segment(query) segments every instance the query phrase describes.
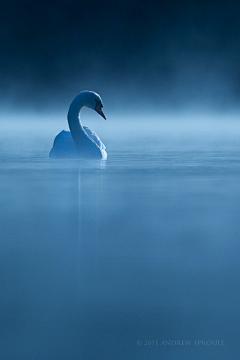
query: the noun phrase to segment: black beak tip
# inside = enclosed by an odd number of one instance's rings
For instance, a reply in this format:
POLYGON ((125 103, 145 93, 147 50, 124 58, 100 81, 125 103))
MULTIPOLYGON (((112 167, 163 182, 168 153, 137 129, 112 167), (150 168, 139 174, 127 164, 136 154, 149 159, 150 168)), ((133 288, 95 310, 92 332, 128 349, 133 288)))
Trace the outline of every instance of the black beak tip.
POLYGON ((104 118, 106 121, 106 117, 102 110, 95 109, 98 113, 98 114, 104 118))

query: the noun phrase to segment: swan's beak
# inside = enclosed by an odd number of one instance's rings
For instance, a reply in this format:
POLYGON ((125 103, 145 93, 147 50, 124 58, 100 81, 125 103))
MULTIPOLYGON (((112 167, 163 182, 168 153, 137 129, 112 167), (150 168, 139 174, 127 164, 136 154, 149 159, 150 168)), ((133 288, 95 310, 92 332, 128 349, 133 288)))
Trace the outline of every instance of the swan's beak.
POLYGON ((101 109, 94 109, 103 117, 106 121, 106 116, 105 115, 101 109))

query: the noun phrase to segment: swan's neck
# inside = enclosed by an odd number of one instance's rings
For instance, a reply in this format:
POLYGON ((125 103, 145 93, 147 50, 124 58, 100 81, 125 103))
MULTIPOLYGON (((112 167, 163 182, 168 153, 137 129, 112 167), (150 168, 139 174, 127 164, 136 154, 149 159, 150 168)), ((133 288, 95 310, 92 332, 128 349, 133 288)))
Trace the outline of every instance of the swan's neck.
POLYGON ((85 133, 82 126, 80 119, 80 113, 84 105, 82 102, 77 101, 76 97, 71 104, 69 109, 68 116, 68 122, 70 131, 73 139, 77 146, 79 147, 81 140, 81 136, 85 133))

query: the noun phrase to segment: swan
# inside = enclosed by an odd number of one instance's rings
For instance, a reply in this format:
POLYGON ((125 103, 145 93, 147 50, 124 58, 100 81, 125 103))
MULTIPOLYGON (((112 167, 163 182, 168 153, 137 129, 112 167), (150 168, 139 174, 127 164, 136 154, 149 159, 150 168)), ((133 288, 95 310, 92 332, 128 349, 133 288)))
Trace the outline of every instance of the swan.
POLYGON ((49 154, 49 158, 75 158, 106 159, 107 157, 106 147, 101 141, 97 134, 89 128, 82 125, 80 119, 80 113, 83 107, 86 106, 94 110, 106 120, 106 117, 102 110, 103 105, 101 97, 95 92, 86 90, 81 92, 75 97, 70 105, 67 118, 70 131, 62 131, 55 137, 52 149, 49 154))

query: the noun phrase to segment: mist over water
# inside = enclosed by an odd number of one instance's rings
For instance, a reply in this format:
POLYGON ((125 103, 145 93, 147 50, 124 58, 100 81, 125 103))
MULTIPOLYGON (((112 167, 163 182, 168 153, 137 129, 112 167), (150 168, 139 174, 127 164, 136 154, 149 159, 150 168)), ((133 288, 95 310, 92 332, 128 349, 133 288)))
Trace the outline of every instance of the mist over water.
MULTIPOLYGON (((211 151, 222 150, 234 150, 238 151, 240 128, 239 116, 237 112, 206 112, 198 113, 194 111, 176 112, 157 112, 142 110, 144 111, 118 112, 108 111, 107 106, 104 110, 107 116, 107 121, 102 120, 99 116, 90 109, 84 108, 81 113, 81 120, 84 126, 88 126, 96 132, 107 146, 110 157, 112 152, 116 150, 120 152, 124 151, 135 152, 141 154, 151 154, 151 151, 207 150, 211 151)), ((37 112, 5 112, 0 115, 1 127, 1 139, 0 148, 2 152, 2 156, 8 156, 11 152, 15 155, 40 156, 48 157, 54 138, 61 130, 69 131, 68 127, 66 111, 52 112, 37 112)))
POLYGON ((62 0, 57 3, 53 0, 29 2, 25 1, 14 1, 10 3, 4 0, 1 4, 0 21, 2 31, 0 37, 1 50, 0 69, 1 78, 0 93, 0 102, 3 107, 7 105, 16 109, 30 108, 34 110, 66 108, 74 96, 82 90, 93 90, 101 94, 105 102, 112 105, 116 111, 137 108, 141 105, 153 106, 157 111, 189 108, 210 110, 214 109, 228 111, 239 109, 239 35, 240 27, 239 23, 240 5, 235 1, 198 1, 187 1, 180 2, 175 0, 156 2, 123 1, 114 3, 106 0, 100 4, 93 0, 87 2, 74 0, 70 1, 62 0))

